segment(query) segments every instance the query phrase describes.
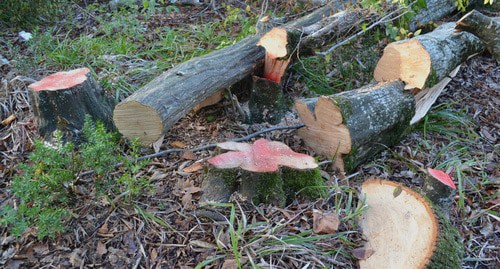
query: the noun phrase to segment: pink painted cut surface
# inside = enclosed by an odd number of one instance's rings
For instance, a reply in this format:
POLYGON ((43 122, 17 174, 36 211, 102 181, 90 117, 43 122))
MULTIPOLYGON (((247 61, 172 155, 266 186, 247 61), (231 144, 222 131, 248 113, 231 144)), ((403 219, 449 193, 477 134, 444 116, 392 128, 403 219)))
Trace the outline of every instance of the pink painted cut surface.
POLYGON ((297 169, 312 169, 318 167, 314 158, 308 155, 294 152, 286 145, 280 142, 273 141, 269 141, 265 139, 259 139, 252 145, 244 143, 232 142, 228 142, 217 144, 221 149, 234 150, 229 152, 218 155, 208 160, 208 162, 217 168, 234 168, 239 167, 245 170, 255 172, 273 172, 277 171, 279 166, 285 166, 297 169))
POLYGON ((452 189, 456 189, 456 186, 450 176, 446 173, 442 171, 430 168, 427 168, 427 169, 431 176, 432 176, 444 184, 452 188, 452 189))
POLYGON ((54 91, 63 89, 67 89, 73 87, 82 83, 87 79, 86 75, 90 72, 88 68, 81 68, 73 70, 66 72, 58 72, 47 77, 33 84, 29 85, 30 88, 37 92, 42 91, 54 91))

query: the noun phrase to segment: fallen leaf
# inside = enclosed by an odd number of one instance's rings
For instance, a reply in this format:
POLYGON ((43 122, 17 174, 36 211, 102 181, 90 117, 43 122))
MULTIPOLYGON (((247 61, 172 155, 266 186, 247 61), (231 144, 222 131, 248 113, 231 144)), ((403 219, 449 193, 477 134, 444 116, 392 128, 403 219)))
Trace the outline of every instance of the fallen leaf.
POLYGON ((179 148, 181 149, 186 148, 186 144, 180 141, 172 141, 170 144, 171 146, 175 148, 179 148))
POLYGON ((160 137, 157 141, 152 144, 152 146, 154 150, 155 153, 158 153, 160 151, 160 147, 162 146, 164 139, 165 136, 164 135, 160 137))
POLYGON ((5 119, 1 121, 2 125, 6 126, 13 122, 16 118, 17 117, 13 114, 11 115, 5 119))
POLYGON ((99 256, 101 256, 107 253, 108 252, 105 244, 100 241, 98 241, 97 244, 96 251, 99 256))
POLYGON ((456 189, 456 186, 450 176, 446 173, 442 171, 430 168, 427 168, 427 170, 431 176, 432 176, 444 184, 452 188, 452 189, 456 189))
POLYGON ((196 172, 202 170, 203 168, 203 166, 201 162, 198 162, 194 163, 194 164, 187 167, 183 169, 183 172, 190 173, 196 172))
POLYGON ((369 258, 374 252, 373 249, 365 247, 360 247, 362 248, 357 248, 353 250, 351 252, 353 256, 359 260, 365 260, 369 258))
POLYGON ((98 229, 98 233, 101 234, 107 234, 109 230, 108 229, 108 224, 107 222, 105 223, 98 229))
POLYGON ((313 210, 313 232, 317 234, 330 234, 335 233, 338 229, 340 222, 340 221, 336 213, 332 212, 324 212, 317 210, 313 210))
POLYGON ((238 269, 238 264, 236 260, 234 259, 226 259, 223 264, 221 268, 222 269, 238 269))
POLYGON ((399 186, 395 188, 393 192, 393 194, 394 198, 398 197, 402 192, 402 188, 399 186))
POLYGON ((189 244, 196 247, 199 247, 207 249, 215 249, 218 247, 215 244, 209 243, 205 241, 199 240, 191 240, 189 244))
POLYGON ((186 160, 197 160, 197 158, 195 154, 191 151, 186 151, 182 153, 181 158, 182 158, 186 160))

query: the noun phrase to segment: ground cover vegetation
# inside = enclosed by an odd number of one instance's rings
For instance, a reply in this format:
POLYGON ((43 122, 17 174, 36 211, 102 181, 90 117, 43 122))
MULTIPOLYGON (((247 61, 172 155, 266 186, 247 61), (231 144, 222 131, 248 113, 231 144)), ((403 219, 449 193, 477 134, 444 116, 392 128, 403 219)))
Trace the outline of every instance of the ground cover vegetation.
MULTIPOLYGON (((364 179, 375 176, 400 182, 416 188, 421 187, 427 166, 445 171, 457 182, 457 191, 450 214, 450 221, 460 231, 466 251, 462 268, 493 268, 499 264, 499 214, 498 117, 500 68, 497 61, 485 54, 469 59, 427 116, 413 128, 399 145, 388 149, 350 175, 339 174, 329 166, 329 161, 318 158, 327 196, 310 201, 300 196, 284 208, 253 204, 236 195, 231 203, 213 203, 203 209, 198 202, 203 171, 195 166, 215 155, 211 149, 188 153, 176 153, 140 161, 135 159, 152 151, 141 147, 134 141, 125 141, 99 123, 87 120, 84 129, 84 142, 80 145, 62 142, 58 133, 51 144, 38 139, 26 86, 54 72, 87 66, 103 88, 118 102, 174 65, 232 44, 256 32, 255 27, 261 17, 294 18, 315 8, 306 1, 214 1, 213 5, 191 6, 174 5, 167 1, 125 1, 119 5, 109 5, 108 1, 33 1, 33 8, 28 8, 25 1, 7 1, 0 8, 0 120, 16 115, 14 122, 0 125, 0 265, 8 267, 38 267, 56 264, 65 267, 92 266, 97 267, 222 268, 304 268, 356 268, 355 250, 364 244, 356 218, 365 208, 358 189, 364 179), (315 234, 312 223, 315 210, 337 213, 340 221, 339 231, 332 234, 315 234), (18 35, 19 30, 33 33, 33 39, 24 42, 18 35)), ((323 57, 315 56, 299 59, 293 63, 284 83, 288 98, 330 94, 360 87, 372 80, 374 68, 385 44, 421 33, 408 31, 409 14, 372 30, 323 57)), ((243 124, 228 95, 222 103, 188 115, 168 132, 159 148, 190 148, 246 135, 268 126, 243 124)), ((264 137, 283 142, 298 152, 309 153, 293 130, 268 132, 264 137)), ((365 0, 360 4, 383 14, 386 10, 382 1, 365 0)), ((419 9, 423 1, 418 1, 410 8, 419 9)), ((459 9, 466 1, 457 1, 459 9)), ((393 1, 408 5, 409 1, 393 1)))

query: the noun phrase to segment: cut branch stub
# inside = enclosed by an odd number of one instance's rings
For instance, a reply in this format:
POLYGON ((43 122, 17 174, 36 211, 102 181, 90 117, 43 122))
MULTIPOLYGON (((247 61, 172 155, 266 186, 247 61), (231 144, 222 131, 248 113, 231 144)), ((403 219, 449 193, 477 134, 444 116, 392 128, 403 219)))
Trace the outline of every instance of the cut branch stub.
POLYGON ((371 248, 374 252, 371 256, 364 260, 359 261, 360 268, 403 268, 407 269, 418 268, 425 268, 433 255, 438 237, 438 222, 431 207, 422 196, 410 189, 390 181, 374 179, 365 181, 362 186, 362 193, 366 200, 367 209, 362 214, 359 221, 364 235, 367 241, 366 246, 371 248))
POLYGON ((407 84, 405 88, 410 89, 422 89, 433 86, 443 79, 454 69, 470 56, 481 51, 483 47, 479 39, 473 35, 465 32, 458 34, 454 32, 455 23, 447 23, 440 26, 431 32, 411 39, 392 43, 387 46, 374 71, 374 79, 380 82, 386 81, 401 80, 407 84))
POLYGON ((252 145, 246 143, 230 142, 219 143, 218 147, 222 149, 231 151, 214 157, 207 161, 217 168, 223 169, 240 167, 245 170, 253 172, 274 172, 278 171, 279 166, 284 166, 296 169, 313 169, 318 167, 314 158, 308 155, 294 152, 286 145, 280 142, 274 141, 269 141, 265 139, 259 139, 252 145))
POLYGON ((88 68, 81 68, 66 72, 59 72, 49 76, 36 83, 29 85, 31 99, 35 117, 38 126, 39 132, 46 139, 50 139, 50 135, 57 130, 61 131, 66 140, 71 140, 78 142, 81 130, 83 126, 86 115, 89 115, 94 121, 98 120, 103 122, 107 128, 111 130, 114 128, 111 118, 114 102, 105 93, 93 79, 88 68))
POLYGON ((407 128, 415 110, 414 96, 402 90, 404 86, 402 82, 395 81, 366 87, 329 96, 322 96, 318 98, 301 99, 296 102, 295 107, 305 127, 299 129, 298 133, 303 139, 306 144, 318 153, 327 157, 335 159, 334 165, 343 171, 350 171, 380 151, 398 142, 407 128))

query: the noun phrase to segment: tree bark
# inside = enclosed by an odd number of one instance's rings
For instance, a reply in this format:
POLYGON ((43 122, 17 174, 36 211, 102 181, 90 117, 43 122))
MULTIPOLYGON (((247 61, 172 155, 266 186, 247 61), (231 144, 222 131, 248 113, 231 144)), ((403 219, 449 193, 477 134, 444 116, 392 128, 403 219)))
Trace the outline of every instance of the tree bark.
POLYGON ((374 79, 380 82, 383 81, 402 80, 407 84, 405 88, 410 89, 422 89, 426 87, 432 87, 448 75, 454 69, 463 62, 470 56, 483 50, 483 46, 478 38, 471 34, 464 32, 457 34, 454 31, 455 23, 446 23, 437 28, 432 32, 410 39, 392 43, 385 48, 383 54, 376 67, 374 73, 374 79))
POLYGON ((398 81, 393 82, 369 86, 329 96, 324 96, 317 98, 301 99, 296 102, 295 107, 302 121, 306 126, 298 130, 298 134, 303 138, 305 144, 320 154, 335 160, 334 165, 342 171, 351 171, 360 164, 387 147, 396 144, 400 139, 409 125, 410 120, 415 112, 415 103, 413 94, 403 91, 404 84, 398 81))
POLYGON ((419 10, 417 14, 412 18, 409 26, 411 31, 416 31, 420 27, 424 26, 429 23, 439 21, 439 20, 457 10, 457 8, 455 4, 455 0, 426 0, 426 7, 419 10))
MULTIPOLYGON (((127 138, 139 137, 142 143, 146 145, 155 141, 175 123, 195 106, 220 89, 227 88, 253 73, 262 63, 264 56, 264 50, 256 46, 261 34, 255 36, 247 38, 237 44, 185 62, 167 71, 121 102, 114 110, 113 119, 118 130, 127 138)), ((328 29, 324 29, 322 40, 328 40, 343 34, 347 31, 352 30, 357 23, 371 18, 364 18, 365 11, 358 10, 354 11, 344 11, 332 22, 336 27, 329 24, 328 29)), ((297 35, 305 27, 310 26, 330 17, 331 7, 324 7, 302 18, 284 25, 285 29, 297 35)), ((308 42, 300 42, 299 47, 303 48, 305 44, 312 44, 308 42)))
POLYGON ((81 130, 87 114, 95 121, 99 120, 104 123, 107 128, 113 130, 113 123, 111 118, 114 102, 99 86, 92 77, 88 68, 81 68, 72 71, 56 73, 37 82, 29 86, 29 93, 40 135, 46 139, 50 140, 52 133, 57 130, 62 131, 64 140, 72 140, 78 144, 80 141, 81 130))
POLYGON ((460 234, 443 216, 439 209, 434 207, 424 197, 412 190, 397 183, 379 179, 372 179, 364 182, 362 186, 362 194, 368 209, 363 212, 359 220, 364 236, 367 240, 365 248, 371 248, 373 254, 365 260, 359 260, 360 269, 369 268, 461 268, 464 250, 460 234))
POLYGON ((492 55, 496 60, 500 60, 500 17, 489 17, 484 15, 478 11, 474 10, 464 15, 460 20, 456 22, 456 27, 454 28, 458 31, 466 31, 475 35, 484 43, 486 48, 492 55))

